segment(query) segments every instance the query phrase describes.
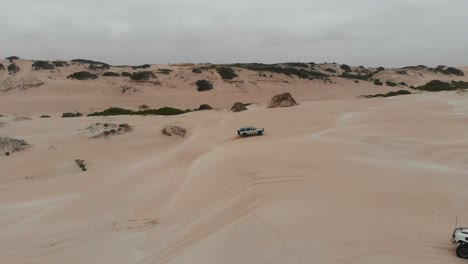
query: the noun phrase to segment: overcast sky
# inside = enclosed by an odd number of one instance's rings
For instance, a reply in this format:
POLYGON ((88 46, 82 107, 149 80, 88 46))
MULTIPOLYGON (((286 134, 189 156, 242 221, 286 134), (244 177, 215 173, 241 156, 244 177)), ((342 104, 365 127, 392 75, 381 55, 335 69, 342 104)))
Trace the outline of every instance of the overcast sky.
POLYGON ((422 64, 433 66, 441 64, 457 66, 468 65, 468 0, 327 0, 294 0, 282 1, 260 0, 43 0, 0 0, 2 11, 0 15, 0 56, 4 57, 12 55, 33 59, 62 59, 85 58, 103 61, 112 64, 126 64, 196 62, 228 63, 237 62, 333 62, 371 66, 400 66, 422 64))

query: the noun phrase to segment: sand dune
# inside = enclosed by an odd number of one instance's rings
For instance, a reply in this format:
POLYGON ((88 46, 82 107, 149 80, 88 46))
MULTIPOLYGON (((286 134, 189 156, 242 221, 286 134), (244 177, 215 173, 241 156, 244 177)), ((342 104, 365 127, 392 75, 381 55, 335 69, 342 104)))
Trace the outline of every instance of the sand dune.
POLYGON ((33 145, 27 150, 0 157, 0 255, 3 263, 97 263, 295 263, 460 263, 449 240, 456 215, 468 215, 467 192, 462 186, 468 185, 468 94, 455 92, 427 93, 384 99, 356 100, 358 94, 391 89, 342 79, 333 79, 336 84, 290 80, 287 86, 270 83, 238 90, 218 80, 219 90, 206 94, 196 92, 182 80, 170 80, 177 88, 143 87, 144 95, 124 96, 113 93, 111 80, 97 80, 84 83, 43 78, 47 73, 35 73, 46 85, 0 96, 1 123, 0 133, 24 140, 33 145), (209 103, 221 109, 169 117, 155 116, 80 117, 67 119, 59 117, 62 111, 103 109, 110 105, 135 107, 142 102, 157 107, 166 105, 187 108, 209 103), (134 131, 110 137, 92 138, 86 128, 95 123, 130 124, 134 131), (280 109, 266 109, 266 103, 274 94, 289 91, 301 105, 280 109), (266 128, 265 136, 239 139, 235 130, 248 124, 266 128), (188 129, 184 138, 164 136, 160 131, 171 124, 188 129), (256 102, 246 112, 232 113, 228 110, 235 101, 256 102), (88 171, 84 172, 75 164, 74 159, 85 159, 88 171), (31 116, 32 120, 12 121, 15 115, 31 116), (53 118, 42 119, 37 117, 49 112, 53 118))

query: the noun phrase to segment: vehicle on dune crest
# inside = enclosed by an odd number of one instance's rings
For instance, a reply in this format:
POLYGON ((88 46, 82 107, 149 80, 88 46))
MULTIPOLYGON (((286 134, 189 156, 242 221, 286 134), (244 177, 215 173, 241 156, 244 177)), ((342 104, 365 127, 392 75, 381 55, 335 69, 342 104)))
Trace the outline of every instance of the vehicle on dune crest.
POLYGON ((262 136, 264 133, 264 128, 246 127, 242 128, 241 128, 237 131, 238 135, 244 138, 250 136, 255 135, 262 136))

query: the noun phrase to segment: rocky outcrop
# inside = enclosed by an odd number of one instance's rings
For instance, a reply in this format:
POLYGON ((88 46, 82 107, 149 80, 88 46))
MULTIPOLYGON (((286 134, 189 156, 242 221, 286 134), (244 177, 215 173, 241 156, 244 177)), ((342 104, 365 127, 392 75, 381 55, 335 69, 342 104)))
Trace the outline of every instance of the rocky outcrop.
POLYGON ((244 104, 240 102, 237 102, 232 106, 231 111, 234 112, 239 112, 248 110, 244 104))
POLYGON ((274 108, 287 107, 291 107, 297 105, 299 105, 298 104, 289 92, 281 94, 280 94, 273 97, 270 101, 268 105, 268 108, 274 108))
POLYGON ((178 126, 169 126, 162 129, 162 134, 168 136, 172 136, 183 137, 181 138, 185 137, 187 130, 183 128, 178 126))

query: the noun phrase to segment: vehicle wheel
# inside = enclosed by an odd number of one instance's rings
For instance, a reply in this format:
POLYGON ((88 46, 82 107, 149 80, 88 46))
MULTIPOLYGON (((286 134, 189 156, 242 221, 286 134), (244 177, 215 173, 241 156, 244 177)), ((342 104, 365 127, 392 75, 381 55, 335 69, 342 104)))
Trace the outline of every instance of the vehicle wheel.
POLYGON ((264 133, 261 131, 260 131, 258 132, 258 136, 260 136, 264 133))
POLYGON ((466 244, 461 244, 457 247, 456 252, 456 253, 459 258, 468 259, 468 245, 466 244))
POLYGON ((247 134, 243 133, 245 134, 242 134, 242 137, 245 138, 247 137, 247 134))

